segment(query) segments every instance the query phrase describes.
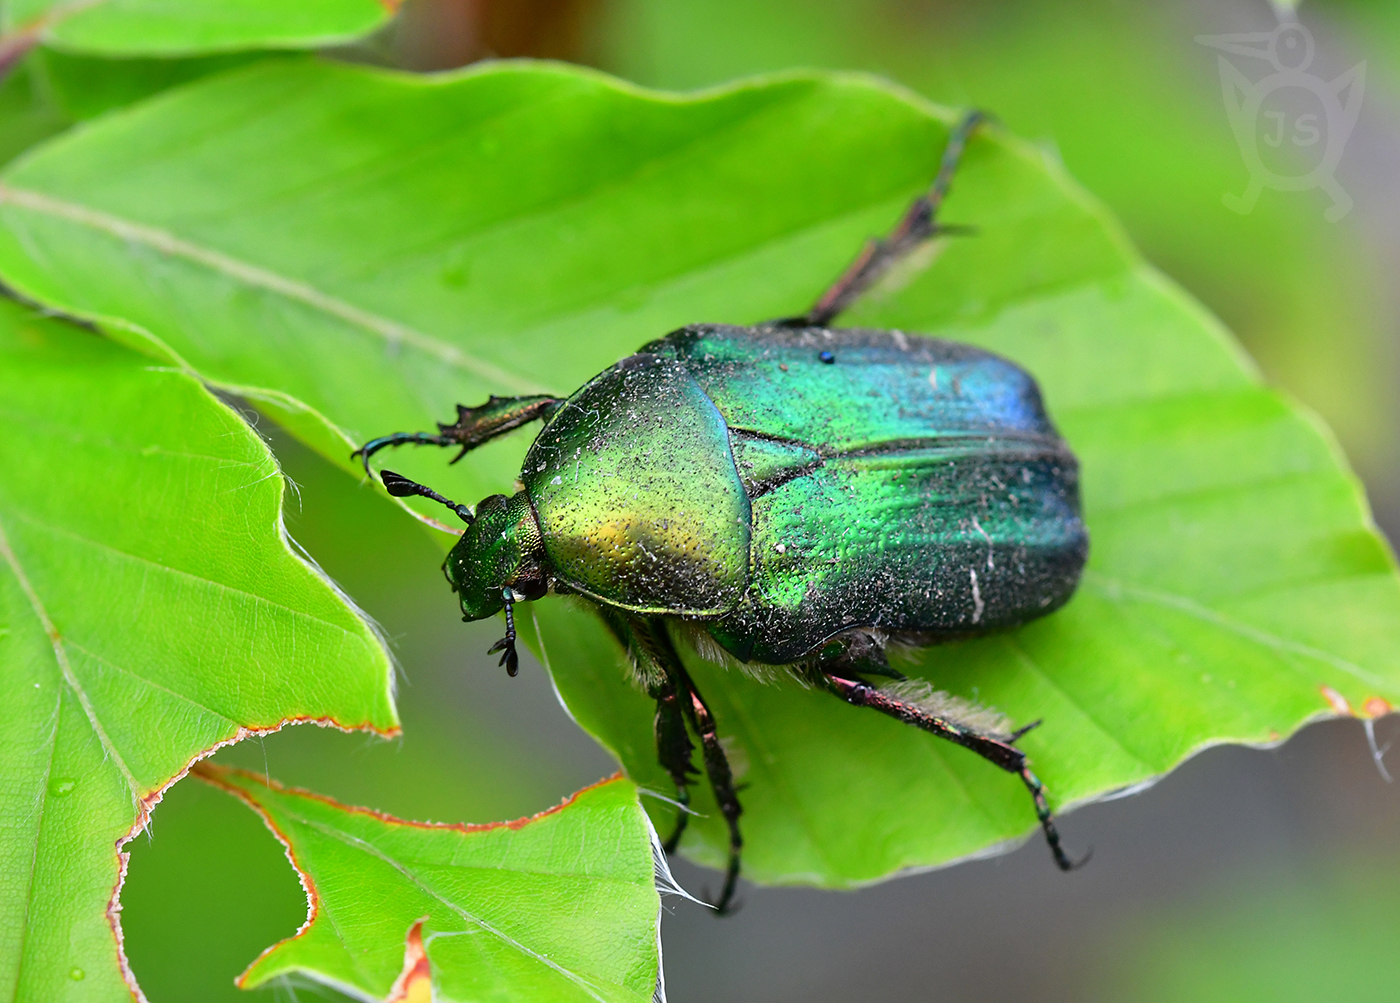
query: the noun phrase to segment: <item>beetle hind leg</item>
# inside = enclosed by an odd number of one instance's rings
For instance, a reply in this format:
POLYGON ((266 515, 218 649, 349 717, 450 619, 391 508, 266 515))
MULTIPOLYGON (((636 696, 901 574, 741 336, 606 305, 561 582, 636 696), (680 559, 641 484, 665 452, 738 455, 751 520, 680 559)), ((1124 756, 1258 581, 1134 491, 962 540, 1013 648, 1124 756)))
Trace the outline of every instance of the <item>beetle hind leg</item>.
POLYGON ((897 263, 938 233, 966 232, 967 228, 941 225, 936 222, 936 216, 949 189, 969 136, 986 117, 982 112, 971 111, 950 132, 937 176, 930 190, 915 200, 892 232, 885 238, 871 240, 831 287, 822 294, 805 315, 780 321, 782 325, 826 327, 877 282, 897 263))
POLYGON ((1053 857, 1058 867, 1065 872, 1076 870, 1088 862, 1092 855, 1092 848, 1077 861, 1071 860, 1062 846, 1052 811, 1049 806, 1044 785, 1026 765, 1018 773, 1031 794, 1039 822, 1053 857))
POLYGON ((966 748, 1008 772, 1018 775, 1032 796, 1037 818, 1056 865, 1063 871, 1073 871, 1089 860, 1088 854, 1078 861, 1072 860, 1065 851, 1048 800, 1045 786, 1030 769, 1025 753, 1014 745, 1014 741, 1039 722, 1007 735, 999 735, 933 712, 917 703, 853 677, 862 670, 856 667, 818 663, 817 668, 824 686, 831 692, 852 705, 871 708, 966 748))

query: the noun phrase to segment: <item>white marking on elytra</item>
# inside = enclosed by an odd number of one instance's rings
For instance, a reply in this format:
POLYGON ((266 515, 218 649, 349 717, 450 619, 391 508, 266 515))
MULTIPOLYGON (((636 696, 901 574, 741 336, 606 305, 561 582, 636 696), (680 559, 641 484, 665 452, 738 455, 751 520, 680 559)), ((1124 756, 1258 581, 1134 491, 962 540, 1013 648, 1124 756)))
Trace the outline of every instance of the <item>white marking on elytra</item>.
POLYGON ((937 367, 936 366, 931 369, 928 379, 929 384, 935 393, 938 391, 937 367))
POLYGON ((980 595, 978 579, 977 574, 975 569, 969 569, 974 606, 974 610, 972 620, 974 624, 979 622, 985 607, 985 605, 980 595))
POLYGON ((994 569, 993 542, 991 538, 983 528, 975 516, 972 519, 972 524, 974 528, 983 538, 988 543, 987 568, 989 571, 994 569))

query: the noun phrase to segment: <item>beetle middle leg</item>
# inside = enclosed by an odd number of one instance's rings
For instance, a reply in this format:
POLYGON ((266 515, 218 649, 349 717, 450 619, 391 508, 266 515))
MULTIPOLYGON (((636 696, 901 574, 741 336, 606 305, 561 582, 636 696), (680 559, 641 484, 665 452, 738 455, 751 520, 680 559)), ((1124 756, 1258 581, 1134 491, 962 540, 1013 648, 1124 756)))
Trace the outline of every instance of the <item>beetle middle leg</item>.
POLYGON ((857 678, 856 666, 841 666, 839 662, 829 662, 816 667, 827 690, 854 706, 868 707, 929 732, 972 751, 1008 772, 1018 775, 1031 794, 1037 816, 1055 863, 1062 871, 1072 871, 1087 861, 1087 856, 1077 862, 1070 859, 1064 849, 1047 799, 1044 785, 1030 769, 1025 753, 1014 745, 1014 741, 1040 722, 1036 722, 1006 736, 993 735, 931 712, 915 703, 879 689, 857 678))
POLYGON ((688 800, 687 776, 695 773, 691 764, 693 747, 685 727, 687 723, 699 738, 705 770, 717 804, 727 824, 729 839, 729 857, 723 889, 713 906, 720 915, 729 911, 740 870, 742 838, 738 823, 742 810, 727 757, 719 741, 717 722, 686 671, 661 618, 629 617, 625 624, 612 624, 621 638, 625 630, 638 664, 637 669, 649 694, 657 699, 656 733, 659 759, 675 781, 682 806, 676 829, 663 847, 671 853, 686 825, 688 800))
POLYGON ((738 824, 742 808, 739 802, 727 756, 719 742, 716 722, 693 683, 686 677, 689 701, 684 710, 692 726, 700 736, 704 761, 711 788, 729 830, 729 857, 725 880, 721 893, 714 906, 719 915, 727 914, 734 893, 740 869, 742 838, 738 824))
POLYGON ((597 606, 597 611, 630 656, 638 684, 657 704, 654 719, 654 732, 658 761, 669 775, 676 789, 676 802, 680 810, 673 830, 663 843, 663 850, 669 854, 674 852, 687 825, 690 812, 689 786, 691 778, 699 775, 692 763, 694 746, 686 729, 686 721, 682 707, 682 686, 674 672, 669 669, 664 651, 652 622, 641 618, 624 616, 607 606, 597 606))

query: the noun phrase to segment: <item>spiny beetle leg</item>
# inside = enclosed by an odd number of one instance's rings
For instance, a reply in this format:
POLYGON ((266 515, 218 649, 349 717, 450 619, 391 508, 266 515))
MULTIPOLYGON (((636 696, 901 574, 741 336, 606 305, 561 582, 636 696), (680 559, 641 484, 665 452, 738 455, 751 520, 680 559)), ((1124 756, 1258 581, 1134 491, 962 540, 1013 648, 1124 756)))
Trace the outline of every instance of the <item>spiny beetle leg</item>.
MULTIPOLYGON (((718 899, 713 905, 719 915, 729 913, 739 873, 742 843, 738 822, 742 810, 737 795, 730 766, 718 738, 717 725, 711 712, 686 672, 661 618, 632 617, 627 624, 639 669, 650 692, 655 683, 644 675, 649 670, 664 677, 673 688, 680 711, 700 740, 705 770, 717 804, 727 824, 729 833, 729 858, 724 885, 718 899)), ((691 748, 688 735, 685 742, 685 770, 689 772, 691 748)), ((672 768, 659 748, 662 764, 669 772, 672 768)), ((674 765, 680 765, 680 750, 677 746, 674 765)), ((677 829, 684 829, 685 817, 683 812, 677 829)), ((679 831, 668 842, 678 841, 679 831)), ((658 716, 663 711, 659 701, 658 716)))
POLYGON ((351 459, 361 458, 366 474, 370 473, 369 461, 371 456, 386 447, 396 447, 404 444, 448 446, 456 444, 447 436, 424 432, 399 432, 371 440, 352 452, 351 459))
POLYGON ((823 669, 826 687, 833 693, 855 706, 869 707, 971 750, 1006 771, 1018 775, 1032 795, 1037 817, 1056 864, 1062 871, 1072 871, 1087 862, 1088 855, 1076 862, 1071 860, 1064 850, 1042 783, 1028 767, 1025 753, 1013 745, 1010 739, 985 734, 967 726, 933 714, 914 704, 884 692, 863 681, 851 679, 823 669))
POLYGON ((368 474, 370 456, 384 448, 406 444, 462 447, 451 462, 456 463, 469 451, 495 437, 537 419, 547 419, 563 403, 562 399, 547 395, 539 395, 503 398, 492 395, 485 404, 474 407, 457 405, 458 417, 455 423, 438 423, 439 432, 400 432, 374 439, 352 453, 351 458, 361 457, 368 474))
POLYGON ((689 815, 689 779, 699 774, 692 765, 694 746, 687 731, 679 693, 669 678, 664 686, 653 688, 651 694, 657 702, 654 726, 658 760, 670 776, 675 785, 680 808, 673 831, 662 845, 667 854, 674 853, 687 826, 689 815))
POLYGON ((1013 744, 1026 734, 1043 724, 1043 720, 1037 719, 1017 729, 1008 737, 1007 741, 1013 744))
POLYGON ((701 740, 702 752, 710 785, 729 830, 729 858, 724 884, 719 897, 713 905, 718 915, 729 914, 739 873, 743 841, 738 824, 742 809, 736 793, 730 765, 719 741, 716 722, 697 690, 687 677, 685 681, 690 699, 686 705, 687 715, 701 740))
POLYGON ((550 395, 538 395, 502 398, 492 395, 485 404, 474 407, 457 405, 458 420, 451 424, 438 423, 441 434, 462 446, 461 451, 450 462, 455 463, 469 451, 493 438, 537 419, 548 419, 564 401, 550 395))
POLYGON ((694 746, 687 731, 682 705, 683 683, 675 668, 679 662, 660 621, 619 615, 613 609, 599 606, 599 613, 630 655, 639 684, 657 704, 654 720, 654 732, 658 761, 667 772, 676 788, 676 800, 680 808, 674 829, 662 845, 668 855, 675 851, 688 824, 690 799, 689 788, 690 779, 700 775, 692 764, 694 746))
POLYGON ((937 233, 950 233, 964 228, 944 227, 936 224, 936 216, 947 193, 970 134, 986 118, 982 112, 971 111, 950 132, 937 177, 928 192, 915 200, 897 226, 887 238, 870 240, 857 258, 804 316, 781 321, 785 325, 826 327, 887 273, 891 267, 937 233))

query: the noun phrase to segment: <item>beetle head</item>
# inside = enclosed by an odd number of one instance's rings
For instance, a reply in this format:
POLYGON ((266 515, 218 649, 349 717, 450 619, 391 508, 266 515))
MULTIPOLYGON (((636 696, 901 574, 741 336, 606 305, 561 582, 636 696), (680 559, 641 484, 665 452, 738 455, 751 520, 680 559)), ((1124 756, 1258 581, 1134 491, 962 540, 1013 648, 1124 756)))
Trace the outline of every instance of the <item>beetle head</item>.
POLYGON ((518 600, 534 600, 544 595, 548 588, 542 537, 533 509, 523 491, 509 498, 503 495, 491 495, 478 504, 474 519, 447 557, 444 568, 447 579, 459 596, 465 621, 483 619, 500 611, 504 607, 503 590, 510 587, 518 600))

